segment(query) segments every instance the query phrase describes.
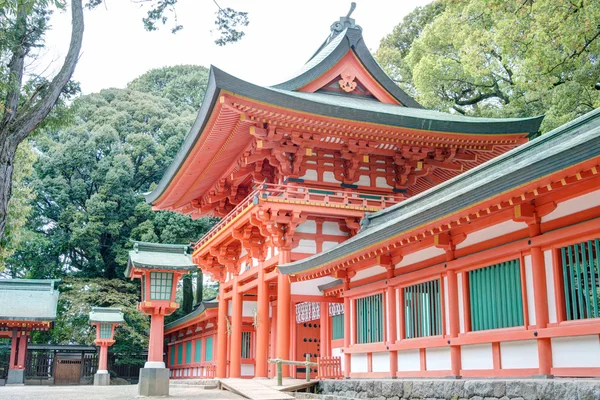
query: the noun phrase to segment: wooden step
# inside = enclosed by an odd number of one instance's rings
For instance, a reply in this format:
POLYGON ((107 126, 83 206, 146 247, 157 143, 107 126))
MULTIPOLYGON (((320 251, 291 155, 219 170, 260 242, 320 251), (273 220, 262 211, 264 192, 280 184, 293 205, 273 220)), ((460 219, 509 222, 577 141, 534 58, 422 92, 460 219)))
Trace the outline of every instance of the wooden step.
POLYGON ((294 397, 288 394, 284 393, 262 384, 259 381, 251 379, 220 379, 221 388, 228 390, 246 398, 253 400, 283 400, 294 399, 294 397))

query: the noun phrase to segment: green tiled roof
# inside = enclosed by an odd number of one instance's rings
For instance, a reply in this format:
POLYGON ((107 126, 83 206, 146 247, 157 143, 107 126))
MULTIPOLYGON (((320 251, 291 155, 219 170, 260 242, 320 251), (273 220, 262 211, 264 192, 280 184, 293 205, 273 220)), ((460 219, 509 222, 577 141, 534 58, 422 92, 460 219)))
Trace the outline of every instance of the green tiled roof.
POLYGON ((600 157, 600 108, 593 111, 542 136, 415 196, 388 208, 367 216, 361 222, 361 231, 354 237, 326 251, 304 259, 278 267, 283 274, 294 274, 316 268, 401 234, 409 232, 417 227, 427 224, 527 183, 588 160, 600 157))
POLYGON ((0 284, 0 313, 0 320, 44 321, 52 321, 56 319, 57 304, 59 293, 54 287, 55 280, 4 279, 0 279, 0 284))
POLYGON ((207 309, 218 308, 219 304, 217 300, 213 300, 211 301, 204 301, 199 304, 197 308, 190 313, 166 325, 165 325, 164 329, 167 330, 177 326, 181 324, 191 320, 199 316, 207 309))
POLYGON ((89 322, 112 323, 120 323, 124 322, 123 315, 121 308, 92 307, 92 310, 89 314, 89 322))
POLYGON ((125 272, 125 276, 129 277, 132 268, 153 269, 187 270, 191 271, 196 269, 197 265, 192 262, 192 258, 189 253, 190 249, 190 245, 174 244, 159 244, 143 242, 134 242, 134 249, 129 252, 129 257, 127 267, 125 272))

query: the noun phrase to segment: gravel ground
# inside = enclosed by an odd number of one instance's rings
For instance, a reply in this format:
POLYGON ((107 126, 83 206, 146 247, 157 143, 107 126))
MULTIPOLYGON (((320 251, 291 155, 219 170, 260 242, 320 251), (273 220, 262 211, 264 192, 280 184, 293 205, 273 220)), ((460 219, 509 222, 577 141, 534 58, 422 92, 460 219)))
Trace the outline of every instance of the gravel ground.
MULTIPOLYGON (((0 386, 0 399, 5 400, 41 399, 48 400, 66 400, 70 399, 83 400, 104 400, 131 399, 142 398, 137 396, 137 385, 107 386, 93 386, 0 386)), ((227 391, 223 391, 214 389, 204 389, 203 387, 187 385, 175 385, 171 384, 169 398, 178 399, 187 399, 202 400, 206 399, 215 400, 219 400, 242 399, 242 397, 227 391)))

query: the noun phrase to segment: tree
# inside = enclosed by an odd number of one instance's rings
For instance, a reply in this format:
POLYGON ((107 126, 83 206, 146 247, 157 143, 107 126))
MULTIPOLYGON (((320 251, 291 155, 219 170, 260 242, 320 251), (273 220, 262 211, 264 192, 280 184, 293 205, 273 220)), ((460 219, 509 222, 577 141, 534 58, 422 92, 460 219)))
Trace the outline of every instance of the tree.
MULTIPOLYGON (((445 111, 451 110, 466 115, 515 117, 546 114, 541 131, 547 131, 599 106, 600 94, 594 87, 597 82, 600 63, 600 2, 556 2, 552 0, 523 1, 519 0, 471 0, 465 1, 445 0, 441 6, 435 3, 428 6, 430 11, 441 11, 436 17, 421 19, 425 26, 417 37, 409 38, 410 50, 406 53, 406 46, 400 48, 394 44, 400 28, 383 41, 378 53, 383 66, 394 75, 393 65, 406 66, 410 73, 401 74, 420 102, 427 107, 445 111), (401 62, 395 62, 389 54, 395 55, 401 62)), ((413 22, 405 20, 402 25, 409 25, 413 22)))
POLYGON ((70 46, 62 66, 54 78, 49 82, 43 79, 39 80, 40 85, 29 91, 23 81, 25 72, 25 61, 34 49, 43 45, 43 35, 46 30, 49 15, 48 6, 51 0, 14 0, 2 3, 0 25, 3 33, 0 37, 0 74, 1 78, 0 89, 0 98, 4 99, 0 106, 1 119, 0 124, 0 240, 4 234, 8 212, 8 204, 12 193, 14 164, 17 148, 29 135, 49 114, 65 89, 75 69, 81 46, 84 28, 83 10, 81 0, 71 0, 72 30, 70 46))
POLYGON ((187 274, 183 276, 183 295, 182 310, 184 314, 188 314, 192 312, 193 306, 194 294, 193 296, 192 278, 191 274, 187 274))

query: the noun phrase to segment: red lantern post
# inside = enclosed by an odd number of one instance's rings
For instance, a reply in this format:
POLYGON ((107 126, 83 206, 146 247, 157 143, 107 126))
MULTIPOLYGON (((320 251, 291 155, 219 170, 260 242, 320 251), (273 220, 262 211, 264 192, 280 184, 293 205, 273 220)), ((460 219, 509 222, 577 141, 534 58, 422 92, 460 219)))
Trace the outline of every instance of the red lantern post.
POLYGON ((114 336, 115 328, 124 321, 122 312, 120 308, 113 308, 93 307, 89 315, 89 319, 91 324, 96 327, 96 338, 94 342, 100 349, 98 369, 94 377, 94 385, 110 385, 110 376, 108 372, 108 347, 115 343, 114 336))

